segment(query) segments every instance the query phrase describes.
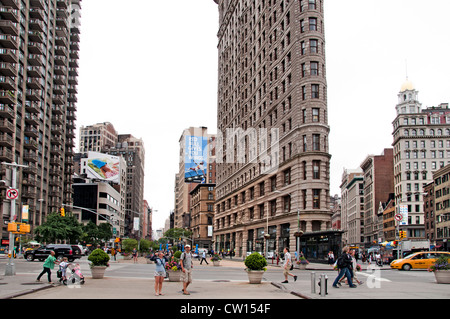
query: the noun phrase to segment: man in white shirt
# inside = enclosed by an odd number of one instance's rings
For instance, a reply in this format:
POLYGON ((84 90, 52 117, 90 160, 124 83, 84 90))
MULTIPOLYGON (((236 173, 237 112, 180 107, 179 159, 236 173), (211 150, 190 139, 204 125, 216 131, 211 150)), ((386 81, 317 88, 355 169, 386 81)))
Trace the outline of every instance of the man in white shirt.
POLYGON ((294 283, 297 279, 297 276, 289 272, 292 262, 291 256, 287 247, 285 247, 284 250, 284 255, 283 274, 286 280, 281 283, 288 283, 288 276, 292 276, 294 279, 294 283))

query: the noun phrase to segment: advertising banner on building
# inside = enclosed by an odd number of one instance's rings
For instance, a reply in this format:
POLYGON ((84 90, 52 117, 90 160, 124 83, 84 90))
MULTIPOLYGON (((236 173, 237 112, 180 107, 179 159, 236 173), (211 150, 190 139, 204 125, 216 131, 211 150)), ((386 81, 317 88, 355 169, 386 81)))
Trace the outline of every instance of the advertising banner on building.
POLYGON ((208 138, 201 136, 185 136, 185 156, 184 160, 185 164, 185 183, 205 183, 207 176, 207 169, 208 147, 208 138))
POLYGON ((116 183, 120 183, 120 157, 114 156, 107 154, 100 153, 94 152, 88 152, 88 158, 86 168, 86 173, 88 178, 105 180, 107 181, 111 181, 116 183))
POLYGON ((400 225, 408 225, 408 205, 402 204, 400 205, 399 206, 400 213, 402 217, 402 218, 400 222, 400 225))

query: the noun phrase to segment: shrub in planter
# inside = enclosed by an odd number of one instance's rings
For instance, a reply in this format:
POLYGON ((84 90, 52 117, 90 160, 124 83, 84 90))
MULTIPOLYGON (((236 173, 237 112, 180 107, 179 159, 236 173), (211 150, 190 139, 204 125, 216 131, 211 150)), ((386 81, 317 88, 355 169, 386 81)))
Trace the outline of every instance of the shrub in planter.
POLYGON ((256 252, 255 252, 246 257, 246 258, 244 262, 245 265, 249 271, 255 270, 260 271, 264 271, 266 270, 267 262, 265 258, 260 254, 256 252))
POLYGON ((101 249, 96 249, 89 255, 88 259, 91 263, 90 265, 91 267, 98 266, 104 266, 108 267, 110 258, 108 254, 101 249))
POLYGON ((255 252, 246 257, 244 263, 247 268, 246 268, 250 284, 259 284, 261 283, 263 274, 266 269, 267 263, 266 259, 260 254, 256 252, 255 252))

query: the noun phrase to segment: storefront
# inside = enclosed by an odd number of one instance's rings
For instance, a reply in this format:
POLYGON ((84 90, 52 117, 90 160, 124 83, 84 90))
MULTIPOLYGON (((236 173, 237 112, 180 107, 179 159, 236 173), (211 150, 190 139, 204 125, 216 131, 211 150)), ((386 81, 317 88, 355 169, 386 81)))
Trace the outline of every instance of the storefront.
POLYGON ((341 249, 342 231, 336 230, 331 231, 321 231, 303 234, 300 239, 301 247, 301 251, 305 257, 310 261, 321 262, 326 262, 328 254, 332 250, 335 256, 339 256, 341 253, 341 249))

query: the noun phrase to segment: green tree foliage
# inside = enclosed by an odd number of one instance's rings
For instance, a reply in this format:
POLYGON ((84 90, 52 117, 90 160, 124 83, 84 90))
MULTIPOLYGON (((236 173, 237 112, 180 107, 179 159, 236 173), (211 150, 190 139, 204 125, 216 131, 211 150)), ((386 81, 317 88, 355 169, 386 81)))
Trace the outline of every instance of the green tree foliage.
POLYGON ((47 216, 47 220, 41 225, 36 227, 34 230, 34 235, 36 240, 40 242, 55 243, 59 241, 67 241, 70 243, 77 243, 82 235, 83 234, 82 225, 78 222, 74 216, 67 216, 63 217, 58 213, 52 213, 47 216))
POLYGON ((179 238, 183 239, 184 238, 190 238, 192 235, 192 231, 180 228, 174 228, 167 230, 164 234, 164 236, 169 238, 172 239, 178 240, 179 238))
POLYGON ((127 239, 123 239, 122 242, 122 248, 124 252, 131 252, 135 247, 137 250, 138 243, 136 239, 133 239, 129 238, 127 239))

